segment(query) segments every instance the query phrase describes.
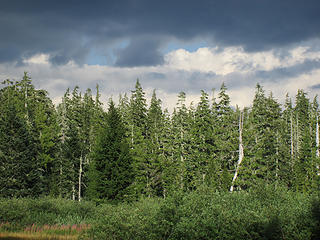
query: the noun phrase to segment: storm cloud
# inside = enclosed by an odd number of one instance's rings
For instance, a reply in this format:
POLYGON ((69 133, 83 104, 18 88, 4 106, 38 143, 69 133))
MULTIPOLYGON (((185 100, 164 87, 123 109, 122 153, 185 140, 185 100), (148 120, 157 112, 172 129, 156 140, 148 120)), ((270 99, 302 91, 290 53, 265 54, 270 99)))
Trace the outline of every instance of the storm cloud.
POLYGON ((319 37, 320 31, 320 2, 316 0, 286 0, 278 1, 274 0, 262 1, 251 0, 199 1, 150 1, 146 0, 136 1, 63 1, 59 0, 51 1, 32 0, 28 1, 10 0, 2 0, 0 11, 0 63, 19 61, 37 54, 44 53, 50 55, 50 62, 56 65, 63 65, 72 60, 80 65, 88 62, 88 57, 92 51, 99 52, 103 56, 113 52, 115 60, 109 64, 124 67, 158 65, 163 63, 163 57, 166 51, 166 47, 171 41, 190 42, 200 38, 205 39, 209 46, 242 46, 246 51, 253 52, 277 48, 298 43, 319 37), (121 48, 116 44, 125 40, 130 41, 129 45, 121 48))

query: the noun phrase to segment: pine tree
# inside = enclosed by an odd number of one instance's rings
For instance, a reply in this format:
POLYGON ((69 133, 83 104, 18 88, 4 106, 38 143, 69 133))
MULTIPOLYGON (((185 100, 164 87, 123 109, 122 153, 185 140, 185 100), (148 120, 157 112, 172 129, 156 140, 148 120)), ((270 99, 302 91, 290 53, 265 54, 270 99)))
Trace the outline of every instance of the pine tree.
POLYGON ((149 187, 150 179, 150 173, 147 167, 150 165, 147 153, 147 143, 146 139, 147 133, 147 106, 144 92, 138 79, 135 86, 135 90, 132 93, 130 101, 130 127, 130 146, 132 154, 134 160, 134 164, 135 180, 133 186, 136 196, 138 197, 142 194, 151 195, 151 188, 149 187))
POLYGON ((249 137, 246 141, 245 150, 245 161, 243 167, 246 168, 244 177, 246 178, 245 187, 247 187, 258 184, 263 181, 265 183, 271 183, 279 181, 280 177, 280 170, 283 165, 282 160, 280 157, 280 145, 281 141, 280 128, 281 109, 280 106, 273 97, 272 94, 267 98, 261 86, 257 84, 255 97, 253 103, 252 110, 249 117, 250 123, 249 130, 251 133, 249 137))
POLYGON ((192 116, 193 114, 192 110, 188 110, 185 104, 186 96, 185 92, 180 92, 178 96, 178 101, 177 106, 173 113, 172 118, 172 130, 174 134, 173 147, 173 158, 174 164, 178 170, 175 181, 178 188, 185 190, 193 189, 195 186, 194 176, 195 172, 194 163, 194 159, 192 159, 191 148, 191 129, 193 122, 192 116))
POLYGON ((17 89, 17 85, 7 81, 3 83, 10 85, 0 90, 0 143, 0 197, 28 197, 39 196, 42 192, 40 164, 36 160, 35 143, 28 126, 27 120, 22 112, 23 101, 22 101, 20 92, 17 89))
POLYGON ((154 89, 151 101, 150 106, 147 113, 147 137, 146 135, 148 154, 148 176, 147 191, 149 194, 149 196, 163 196, 163 187, 162 172, 163 166, 161 160, 161 148, 163 144, 161 137, 161 133, 164 129, 163 122, 163 115, 161 107, 161 100, 157 98, 155 90, 154 89))
MULTIPOLYGON (((212 179, 208 178, 209 169, 209 164, 216 164, 212 163, 215 159, 213 150, 215 142, 214 137, 212 116, 210 107, 209 102, 208 94, 201 90, 201 96, 200 101, 195 112, 195 116, 194 123, 191 130, 192 138, 192 143, 194 151, 192 157, 195 162, 194 164, 195 168, 195 185, 205 184, 211 184, 212 179)), ((211 172, 212 175, 218 175, 211 172)))
POLYGON ((219 101, 216 105, 216 128, 215 132, 216 140, 216 156, 218 163, 218 168, 219 188, 224 191, 229 190, 232 180, 232 172, 235 168, 238 157, 237 153, 238 147, 238 117, 233 111, 230 105, 230 98, 226 92, 227 88, 223 82, 218 97, 219 101))
POLYGON ((295 146, 294 139, 294 119, 293 108, 291 99, 287 93, 282 115, 280 131, 281 139, 279 150, 280 160, 281 158, 283 163, 282 168, 279 172, 282 184, 286 185, 291 188, 292 184, 294 174, 293 169, 295 159, 294 144, 295 146))
POLYGON ((46 91, 40 90, 35 90, 33 96, 34 114, 31 115, 33 116, 32 123, 32 129, 34 140, 36 144, 37 160, 41 165, 42 170, 43 174, 44 194, 58 195, 58 184, 57 173, 58 169, 57 154, 59 143, 59 128, 57 120, 57 114, 53 104, 46 91))
POLYGON ((120 200, 124 199, 129 195, 128 188, 132 183, 134 178, 132 170, 132 158, 130 152, 129 145, 125 137, 124 127, 119 112, 115 107, 112 99, 109 104, 109 109, 105 125, 98 137, 93 154, 93 159, 92 166, 90 169, 91 172, 89 176, 91 178, 88 192, 91 196, 88 197, 94 198, 112 200, 120 200))
POLYGON ((160 157, 163 168, 162 171, 162 179, 163 193, 163 197, 165 197, 172 192, 174 192, 180 186, 177 186, 177 174, 179 171, 178 167, 179 163, 174 157, 174 145, 176 133, 174 130, 172 123, 172 120, 169 113, 167 109, 165 109, 163 115, 163 130, 160 134, 161 144, 161 152, 160 157))
POLYGON ((312 162, 313 158, 312 153, 312 132, 310 115, 311 115, 309 99, 306 97, 306 93, 302 90, 298 90, 298 93, 296 97, 296 102, 295 111, 296 119, 295 134, 296 148, 295 150, 297 158, 294 164, 295 182, 294 184, 296 189, 302 191, 309 191, 311 188, 313 175, 312 170, 312 162))

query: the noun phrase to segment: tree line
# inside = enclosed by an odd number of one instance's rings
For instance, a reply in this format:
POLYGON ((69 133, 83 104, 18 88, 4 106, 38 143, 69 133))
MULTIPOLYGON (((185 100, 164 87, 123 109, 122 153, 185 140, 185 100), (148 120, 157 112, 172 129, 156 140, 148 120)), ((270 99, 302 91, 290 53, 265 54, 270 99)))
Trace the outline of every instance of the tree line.
POLYGON ((95 96, 89 88, 83 94, 77 86, 73 90, 67 89, 60 104, 55 107, 46 90, 36 90, 29 75, 25 73, 21 81, 4 80, 0 93, 0 197, 35 197, 47 195, 79 200, 83 199, 102 200, 134 200, 142 196, 153 197, 165 197, 176 191, 194 191, 204 184, 217 191, 236 191, 247 190, 259 184, 269 184, 280 185, 299 192, 311 192, 318 189, 320 172, 319 165, 319 107, 316 96, 312 101, 303 90, 299 90, 293 101, 288 95, 283 106, 271 94, 267 95, 261 85, 257 84, 253 101, 251 106, 243 109, 231 106, 226 87, 223 83, 217 94, 213 93, 211 98, 206 91, 201 91, 200 102, 186 106, 186 95, 183 91, 179 93, 176 106, 171 114, 163 108, 155 90, 148 105, 142 86, 138 80, 131 94, 120 95, 117 106, 111 98, 108 103, 108 111, 104 110, 97 85, 95 96))

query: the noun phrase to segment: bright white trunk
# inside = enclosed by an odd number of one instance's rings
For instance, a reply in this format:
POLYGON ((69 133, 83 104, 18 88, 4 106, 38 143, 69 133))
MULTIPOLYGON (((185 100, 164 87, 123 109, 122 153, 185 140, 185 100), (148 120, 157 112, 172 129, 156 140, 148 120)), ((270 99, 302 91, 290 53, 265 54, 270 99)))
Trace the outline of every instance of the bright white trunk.
POLYGON ((244 156, 243 147, 242 137, 243 125, 243 114, 240 110, 239 123, 239 156, 238 160, 237 165, 234 176, 233 175, 232 183, 230 188, 230 192, 233 192, 234 188, 234 184, 237 178, 241 162, 242 162, 244 156))
POLYGON ((28 108, 27 99, 28 97, 27 88, 26 86, 25 93, 25 101, 24 105, 26 113, 25 112, 25 117, 28 124, 29 124, 29 117, 28 108))
POLYGON ((83 163, 83 158, 81 154, 80 161, 79 173, 78 182, 78 201, 81 201, 81 197, 82 185, 82 171, 83 171, 82 167, 83 163))
POLYGON ((133 128, 134 128, 132 124, 131 131, 131 148, 133 149, 134 140, 133 136, 134 132, 133 134, 133 128))
POLYGON ((75 187, 73 183, 72 188, 72 200, 75 201, 75 187))
MULTIPOLYGON (((183 156, 184 146, 183 142, 184 138, 183 130, 181 129, 180 135, 181 139, 181 148, 180 159, 182 168, 180 169, 184 169, 184 158, 183 156)), ((183 189, 184 185, 184 171, 181 171, 181 177, 180 175, 181 183, 181 189, 183 189)))

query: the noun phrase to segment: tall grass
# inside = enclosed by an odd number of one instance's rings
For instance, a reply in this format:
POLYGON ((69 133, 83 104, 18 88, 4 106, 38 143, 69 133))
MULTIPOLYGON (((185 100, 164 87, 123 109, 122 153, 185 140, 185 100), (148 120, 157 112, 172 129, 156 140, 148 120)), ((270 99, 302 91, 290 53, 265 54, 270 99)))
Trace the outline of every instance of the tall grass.
POLYGON ((5 229, 4 223, 8 223, 6 227, 8 231, 15 231, 22 230, 33 225, 39 226, 50 225, 64 226, 70 225, 90 223, 95 217, 96 208, 95 204, 87 201, 81 202, 77 202, 63 199, 43 198, 38 199, 0 199, 0 229, 5 229))
POLYGON ((191 193, 177 193, 164 200, 158 199, 143 199, 137 202, 129 204, 123 204, 115 206, 105 205, 100 206, 95 225, 82 238, 91 239, 215 239, 319 239, 320 206, 318 197, 271 187, 266 188, 262 187, 250 192, 218 193, 207 188, 203 188, 191 193))
POLYGON ((34 234, 34 228, 49 236, 64 236, 71 239, 77 238, 80 234, 81 239, 163 239, 253 239, 319 239, 320 233, 320 197, 316 194, 311 195, 289 191, 275 186, 265 187, 261 186, 249 192, 244 191, 231 193, 227 192, 220 193, 206 187, 202 187, 196 191, 187 193, 177 192, 165 199, 143 198, 136 202, 113 204, 104 203, 97 206, 92 202, 77 202, 60 199, 43 198, 39 199, 0 199, 0 232, 12 232, 28 234, 34 234))

